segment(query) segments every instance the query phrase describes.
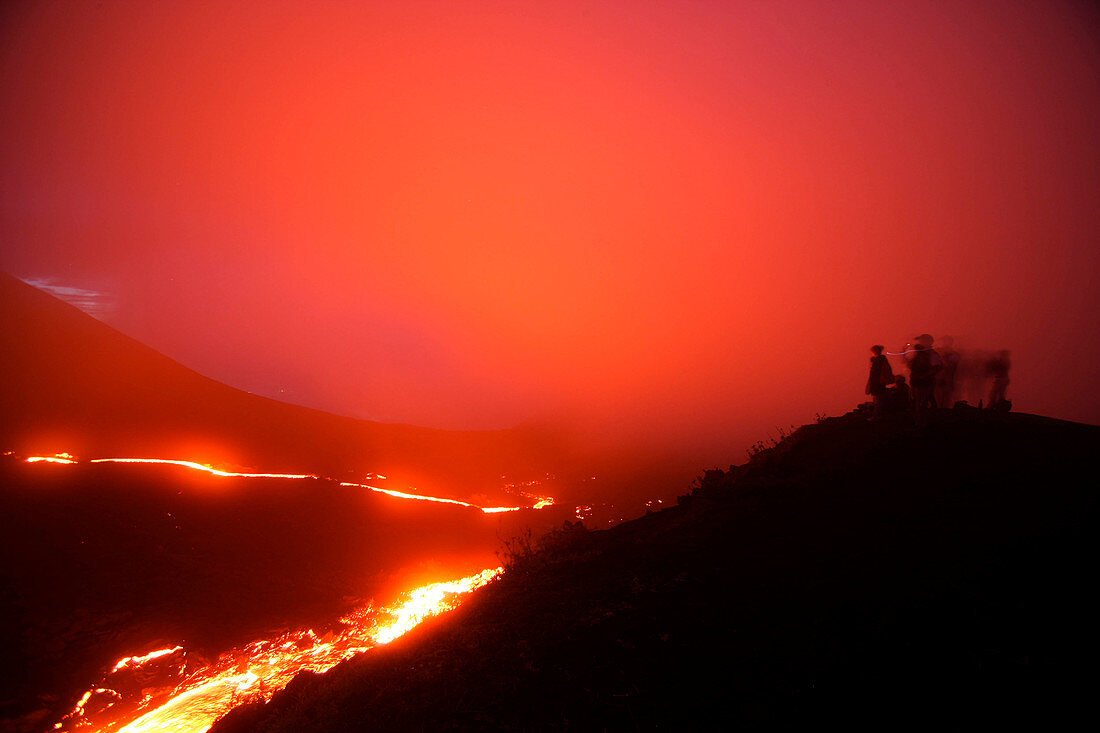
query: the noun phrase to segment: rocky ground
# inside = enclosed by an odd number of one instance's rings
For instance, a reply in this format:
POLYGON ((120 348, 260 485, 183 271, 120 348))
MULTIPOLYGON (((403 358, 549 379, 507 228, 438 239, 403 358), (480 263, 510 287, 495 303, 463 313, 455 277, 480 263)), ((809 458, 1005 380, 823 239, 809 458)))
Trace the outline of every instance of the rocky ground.
POLYGON ((827 720, 853 725, 1039 723, 1053 726, 1087 710, 1097 646, 1093 590, 1097 485, 1091 474, 1100 428, 1032 416, 963 410, 942 411, 919 433, 906 418, 871 424, 859 412, 808 426, 739 467, 706 472, 680 505, 601 532, 568 525, 529 546, 514 544, 507 575, 473 596, 458 612, 429 623, 392 645, 344 663, 324 675, 302 675, 267 704, 243 705, 214 727, 216 732, 483 729, 686 729, 733 723, 776 724, 827 720))

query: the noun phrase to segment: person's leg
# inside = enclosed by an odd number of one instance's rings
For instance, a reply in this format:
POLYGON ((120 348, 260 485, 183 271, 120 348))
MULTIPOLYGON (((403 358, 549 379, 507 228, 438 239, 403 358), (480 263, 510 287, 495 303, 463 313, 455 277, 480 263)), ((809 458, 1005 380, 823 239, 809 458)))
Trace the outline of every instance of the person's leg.
POLYGON ((1007 380, 999 378, 994 378, 990 398, 990 407, 995 406, 1004 400, 1006 396, 1007 380))
POLYGON ((886 399, 886 395, 880 392, 872 395, 874 405, 871 420, 877 421, 882 419, 884 412, 884 403, 886 399))
POLYGON ((914 389, 915 405, 915 422, 918 427, 922 427, 927 423, 929 407, 932 401, 932 391, 933 387, 927 386, 923 386, 914 389))

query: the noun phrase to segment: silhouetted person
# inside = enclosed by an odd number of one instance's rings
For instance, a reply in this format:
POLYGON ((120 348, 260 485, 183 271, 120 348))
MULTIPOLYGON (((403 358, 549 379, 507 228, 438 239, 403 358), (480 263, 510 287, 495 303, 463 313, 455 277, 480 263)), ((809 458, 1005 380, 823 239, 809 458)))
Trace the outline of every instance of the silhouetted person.
POLYGON ((893 387, 889 390, 888 401, 891 412, 903 412, 909 409, 911 398, 909 386, 906 381, 906 377, 902 375, 896 375, 893 387))
POLYGON ((1009 350, 1000 350, 988 361, 988 372, 992 381, 988 403, 989 409, 1004 409, 1004 405, 1009 404, 1006 398, 1006 392, 1009 384, 1010 354, 1009 350))
POLYGON ((934 390, 936 383, 936 377, 943 365, 938 353, 931 347, 934 341, 932 336, 926 333, 915 338, 916 343, 908 347, 905 351, 910 374, 909 382, 913 392, 913 399, 917 424, 922 425, 926 423, 929 409, 936 409, 934 390))
POLYGON ((870 371, 865 393, 871 395, 875 406, 870 420, 878 420, 883 417, 887 395, 887 386, 893 383, 894 377, 892 369, 887 358, 883 353, 884 349, 883 345, 874 345, 870 349, 872 355, 870 359, 870 371))
POLYGON ((965 352, 958 351, 960 358, 955 377, 956 393, 958 397, 973 405, 984 404, 989 392, 989 384, 988 363, 991 355, 980 350, 969 350, 965 352))
POLYGON ((941 346, 936 350, 939 354, 942 361, 942 368, 937 375, 935 394, 936 404, 943 407, 950 407, 954 405, 957 391, 957 376, 961 358, 960 353, 954 349, 954 342, 952 337, 946 336, 940 339, 941 346))

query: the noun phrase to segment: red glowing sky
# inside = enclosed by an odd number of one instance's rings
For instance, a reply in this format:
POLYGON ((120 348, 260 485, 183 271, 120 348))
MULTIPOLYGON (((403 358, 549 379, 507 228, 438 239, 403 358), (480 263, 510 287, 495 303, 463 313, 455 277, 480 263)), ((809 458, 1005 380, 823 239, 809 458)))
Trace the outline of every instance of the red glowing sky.
POLYGON ((846 409, 861 399, 868 345, 900 346, 917 333, 954 334, 965 345, 1013 349, 1013 397, 1019 409, 1100 423, 1100 391, 1095 386, 1100 170, 1100 47, 1097 19, 1084 3, 785 2, 265 3, 31 3, 6 5, 2 31, 0 270, 103 294, 103 320, 193 368, 241 388, 345 414, 447 427, 493 427, 546 417, 608 421, 635 431, 745 442, 767 429, 846 409))

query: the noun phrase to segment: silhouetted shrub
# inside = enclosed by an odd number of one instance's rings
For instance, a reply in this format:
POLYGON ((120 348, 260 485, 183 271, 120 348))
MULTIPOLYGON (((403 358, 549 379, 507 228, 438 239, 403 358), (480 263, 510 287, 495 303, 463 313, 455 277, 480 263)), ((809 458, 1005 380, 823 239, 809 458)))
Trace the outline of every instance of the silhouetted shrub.
POLYGON ((536 546, 532 539, 532 530, 528 526, 518 535, 507 538, 503 541, 503 548, 496 553, 503 567, 508 571, 523 563, 536 552, 536 546))
POLYGON ((533 540, 531 530, 527 528, 518 535, 504 540, 504 548, 496 554, 507 573, 525 574, 535 569, 567 559, 571 559, 585 551, 589 537, 588 530, 581 521, 572 522, 566 519, 561 527, 553 528, 537 540, 533 540))
MULTIPOLYGON (((792 425, 788 428, 776 427, 777 435, 773 436, 769 433, 767 439, 758 441, 751 446, 747 451, 750 461, 756 459, 760 456, 777 447, 782 443, 793 435, 798 430, 797 426, 792 425)), ((819 421, 825 419, 825 416, 819 415, 819 421)))
POLYGON ((711 495, 731 491, 740 472, 739 468, 731 465, 727 471, 719 468, 705 470, 702 476, 697 477, 693 482, 691 494, 711 495))

